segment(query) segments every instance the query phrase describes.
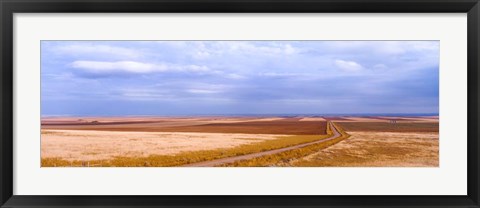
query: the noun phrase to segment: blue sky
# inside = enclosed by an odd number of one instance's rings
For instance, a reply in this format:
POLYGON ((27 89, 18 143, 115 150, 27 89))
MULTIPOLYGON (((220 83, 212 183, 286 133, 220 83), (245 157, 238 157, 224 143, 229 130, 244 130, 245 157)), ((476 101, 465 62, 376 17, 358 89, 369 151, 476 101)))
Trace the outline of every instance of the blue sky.
POLYGON ((41 41, 41 73, 42 115, 197 115, 220 114, 358 114, 439 113, 439 41, 434 41, 41 41))

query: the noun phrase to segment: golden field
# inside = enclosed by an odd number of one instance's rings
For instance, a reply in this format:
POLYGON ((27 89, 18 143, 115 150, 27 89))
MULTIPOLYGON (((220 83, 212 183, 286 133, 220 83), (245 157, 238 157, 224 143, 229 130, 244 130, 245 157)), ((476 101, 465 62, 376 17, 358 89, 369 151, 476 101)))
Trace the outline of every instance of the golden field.
POLYGON ((324 140, 323 142, 244 160, 233 160, 217 166, 241 166, 254 167, 273 166, 278 167, 289 166, 324 167, 328 166, 351 167, 401 167, 412 166, 433 167, 438 166, 438 117, 315 117, 311 116, 285 117, 219 117, 66 117, 60 118, 54 117, 42 119, 41 151, 42 167, 151 167, 180 166, 225 158, 233 158, 243 155, 254 154, 324 140), (341 134, 333 139, 333 133, 328 124, 330 121, 341 134))
POLYGON ((327 148, 310 155, 303 157, 284 165, 289 166, 304 166, 309 167, 313 166, 330 167, 439 167, 439 146, 438 133, 415 133, 381 132, 348 132, 352 137, 336 145, 327 148))

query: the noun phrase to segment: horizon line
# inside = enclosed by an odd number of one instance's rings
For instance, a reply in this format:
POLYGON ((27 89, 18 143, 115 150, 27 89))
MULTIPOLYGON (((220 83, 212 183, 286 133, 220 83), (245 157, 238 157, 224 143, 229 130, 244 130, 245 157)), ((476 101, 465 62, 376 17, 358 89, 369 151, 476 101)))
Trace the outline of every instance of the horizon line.
POLYGON ((317 113, 295 113, 287 114, 289 113, 284 114, 276 113, 268 113, 263 114, 142 114, 120 115, 87 115, 71 114, 49 115, 41 115, 41 118, 48 117, 138 117, 142 116, 145 117, 168 117, 183 116, 187 117, 196 116, 204 117, 213 116, 278 116, 282 117, 303 116, 314 116, 318 117, 327 116, 439 116, 439 113, 317 113))

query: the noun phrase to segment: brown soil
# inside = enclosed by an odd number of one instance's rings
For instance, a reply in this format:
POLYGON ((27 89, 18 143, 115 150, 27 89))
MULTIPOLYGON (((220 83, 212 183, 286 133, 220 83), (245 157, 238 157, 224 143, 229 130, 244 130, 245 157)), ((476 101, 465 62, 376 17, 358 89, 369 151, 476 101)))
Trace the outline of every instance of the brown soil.
POLYGON ((298 119, 293 121, 287 120, 276 121, 260 122, 251 122, 229 123, 219 123, 200 125, 190 126, 174 127, 162 128, 162 131, 189 132, 205 132, 228 133, 244 133, 267 134, 279 134, 302 135, 322 134, 326 134, 326 121, 301 121, 301 123, 298 119))
POLYGON ((383 132, 439 132, 439 123, 396 123, 394 124, 386 122, 342 122, 337 124, 347 131, 362 131, 383 132))
POLYGON ((286 118, 282 119, 272 118, 242 118, 234 120, 228 120, 232 118, 223 119, 219 118, 206 118, 202 119, 167 119, 123 121, 119 120, 111 120, 107 121, 100 119, 87 119, 80 121, 77 118, 77 123, 71 121, 42 121, 42 129, 81 130, 114 131, 156 132, 193 132, 216 133, 240 133, 263 134, 280 134, 299 135, 326 134, 326 121, 300 121, 302 118, 286 118))

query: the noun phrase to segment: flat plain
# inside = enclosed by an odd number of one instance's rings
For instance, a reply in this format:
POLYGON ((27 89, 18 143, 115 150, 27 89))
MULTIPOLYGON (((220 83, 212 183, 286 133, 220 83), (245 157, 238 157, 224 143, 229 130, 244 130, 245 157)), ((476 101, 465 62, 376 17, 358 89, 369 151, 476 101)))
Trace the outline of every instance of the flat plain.
POLYGON ((263 157, 223 164, 218 166, 307 166, 314 167, 337 166, 438 166, 438 117, 375 117, 343 116, 331 117, 309 116, 270 116, 208 116, 186 117, 48 117, 42 118, 41 151, 42 167, 68 167, 72 166, 107 167, 144 167, 181 166, 250 154, 254 154, 324 140, 329 141, 263 157), (333 123, 342 134, 333 140, 326 139, 334 135, 327 123, 333 123))
POLYGON ((351 136, 347 139, 336 145, 324 149, 316 153, 281 164, 284 166, 297 166, 346 167, 439 167, 439 128, 438 117, 430 117, 402 118, 394 117, 385 119, 389 122, 383 122, 376 120, 379 118, 370 118, 352 119, 348 121, 344 120, 338 124, 351 136), (390 123, 393 121, 397 123, 390 123))

